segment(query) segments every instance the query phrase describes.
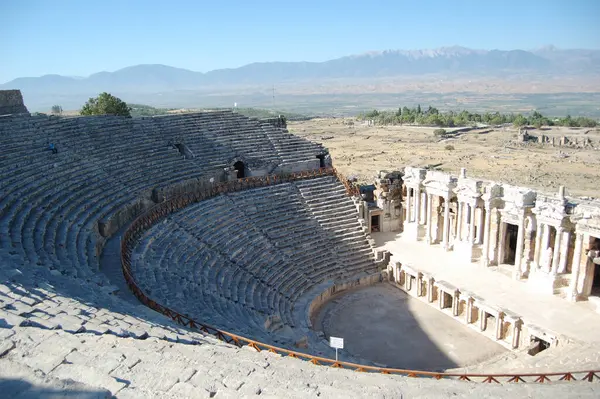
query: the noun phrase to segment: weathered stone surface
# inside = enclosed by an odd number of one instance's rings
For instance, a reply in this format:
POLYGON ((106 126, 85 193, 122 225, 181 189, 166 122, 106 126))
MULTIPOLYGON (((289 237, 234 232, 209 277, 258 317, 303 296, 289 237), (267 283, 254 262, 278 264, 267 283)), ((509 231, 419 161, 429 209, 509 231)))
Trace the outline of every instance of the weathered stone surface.
MULTIPOLYGON (((323 368, 302 361, 244 348, 240 349, 174 325, 173 321, 143 307, 127 290, 122 279, 118 236, 112 261, 118 273, 104 277, 106 257, 99 259, 111 233, 116 233, 143 210, 167 198, 204 187, 237 174, 228 163, 240 161, 248 174, 283 173, 318 168, 317 155, 326 155, 323 147, 230 112, 133 119, 113 117, 67 118, 33 116, 0 118, 0 136, 7 159, 0 164, 0 281, 0 328, 0 379, 11 388, 0 387, 0 395, 11 397, 65 396, 102 397, 110 393, 122 397, 292 397, 507 397, 598 396, 597 385, 578 382, 548 386, 472 384, 463 382, 414 379, 323 368), (49 138, 59 146, 57 155, 45 150, 49 138), (183 159, 175 144, 186 148, 187 159, 183 159)), ((301 299, 315 283, 329 279, 340 280, 379 267, 362 224, 356 217, 356 203, 345 195, 346 188, 330 176, 223 195, 197 204, 155 226, 136 246, 135 277, 153 297, 199 319, 265 341, 291 347, 309 332, 301 299), (276 315, 280 322, 264 326, 265 315, 276 315)), ((572 351, 555 360, 545 356, 529 361, 516 357, 509 360, 531 371, 548 367, 599 366, 595 353, 572 351)), ((331 351, 311 335, 309 349, 331 355, 331 351)))
POLYGON ((61 364, 52 372, 52 376, 61 379, 70 379, 96 387, 108 389, 113 395, 117 394, 119 390, 126 386, 125 382, 121 382, 110 376, 88 366, 83 365, 65 364, 61 364))
POLYGON ((6 339, 2 341, 0 341, 0 357, 2 357, 9 353, 11 350, 15 348, 15 343, 11 340, 6 339))
POLYGON ((20 90, 0 90, 0 115, 13 114, 17 114, 28 113, 28 111, 24 104, 22 95, 20 90))
POLYGON ((16 326, 20 326, 26 319, 20 316, 0 310, 0 328, 11 328, 16 326))

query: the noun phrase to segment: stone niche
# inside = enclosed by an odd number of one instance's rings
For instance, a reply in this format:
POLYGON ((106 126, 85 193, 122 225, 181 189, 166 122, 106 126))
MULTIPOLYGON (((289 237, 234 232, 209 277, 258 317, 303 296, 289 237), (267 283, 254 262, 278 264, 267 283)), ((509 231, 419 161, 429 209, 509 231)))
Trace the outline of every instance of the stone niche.
POLYGON ((29 112, 25 106, 22 95, 20 90, 0 90, 0 115, 15 114, 28 114, 29 112))

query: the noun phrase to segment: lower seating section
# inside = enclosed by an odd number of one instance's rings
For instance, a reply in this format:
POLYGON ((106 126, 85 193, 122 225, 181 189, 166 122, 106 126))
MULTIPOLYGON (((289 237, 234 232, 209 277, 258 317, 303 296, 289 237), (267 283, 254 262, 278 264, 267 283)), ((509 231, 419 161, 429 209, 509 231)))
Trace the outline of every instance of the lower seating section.
POLYGON ((267 342, 288 343, 289 334, 282 337, 265 323, 270 316, 279 316, 283 324, 292 328, 301 325, 304 320, 295 320, 293 316, 294 307, 300 297, 321 283, 338 281, 376 271, 373 253, 359 222, 353 201, 345 195, 344 186, 334 177, 325 177, 225 194, 199 202, 169 216, 166 220, 155 225, 144 233, 132 256, 132 271, 141 289, 150 297, 181 313, 238 334, 247 334, 267 342), (325 211, 337 216, 327 219, 325 211))

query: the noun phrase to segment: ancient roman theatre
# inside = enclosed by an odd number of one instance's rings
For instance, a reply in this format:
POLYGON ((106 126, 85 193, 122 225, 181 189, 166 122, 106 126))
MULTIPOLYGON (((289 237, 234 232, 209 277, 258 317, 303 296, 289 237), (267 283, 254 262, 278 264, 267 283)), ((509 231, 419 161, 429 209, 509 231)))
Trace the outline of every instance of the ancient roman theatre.
POLYGON ((401 165, 395 171, 379 172, 372 186, 359 185, 338 173, 326 148, 290 133, 283 118, 260 120, 223 110, 134 118, 112 116, 68 117, 28 114, 19 92, 0 92, 0 371, 0 387, 5 397, 34 397, 70 394, 85 397, 394 397, 510 397, 597 396, 600 371, 599 335, 600 327, 600 201, 570 196, 564 186, 549 194, 471 175, 464 168, 453 174, 401 165), (329 338, 345 338, 337 362, 329 338))

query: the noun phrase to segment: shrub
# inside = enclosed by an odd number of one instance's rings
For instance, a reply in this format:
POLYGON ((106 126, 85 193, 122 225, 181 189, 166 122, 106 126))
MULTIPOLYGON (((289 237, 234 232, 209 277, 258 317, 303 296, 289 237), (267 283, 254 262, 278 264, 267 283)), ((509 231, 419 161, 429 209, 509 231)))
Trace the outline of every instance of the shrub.
POLYGON ((441 137, 445 136, 446 132, 446 130, 444 129, 435 129, 433 132, 434 136, 437 137, 441 137))
POLYGON ((455 147, 452 145, 449 144, 445 146, 444 149, 447 150, 455 150, 455 147))

